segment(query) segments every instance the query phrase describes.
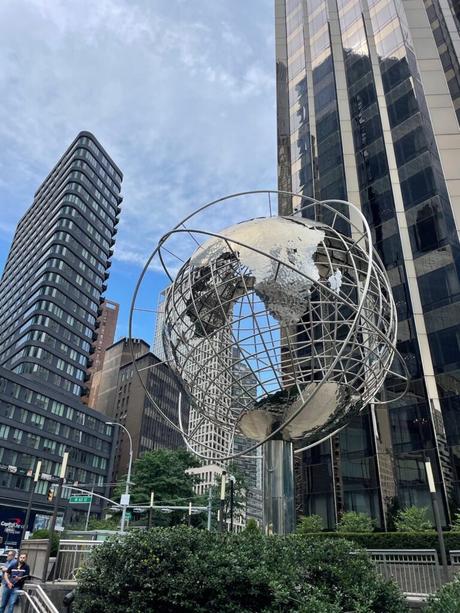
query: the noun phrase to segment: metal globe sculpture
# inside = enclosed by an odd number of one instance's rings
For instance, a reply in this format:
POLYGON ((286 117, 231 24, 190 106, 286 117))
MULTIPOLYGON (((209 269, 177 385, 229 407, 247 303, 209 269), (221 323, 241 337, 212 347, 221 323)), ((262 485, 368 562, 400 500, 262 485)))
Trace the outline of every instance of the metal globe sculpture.
MULTIPOLYGON (((291 194, 302 202, 293 216, 267 217, 245 220, 217 232, 187 227, 184 221, 161 239, 148 264, 157 255, 171 282, 166 294, 162 335, 167 360, 180 381, 193 409, 200 415, 201 423, 211 423, 253 441, 245 451, 217 456, 215 460, 226 460, 251 450, 274 437, 295 442, 297 449, 304 449, 339 431, 368 403, 376 401, 388 372, 405 381, 404 367, 397 372, 391 370, 395 355, 397 321, 396 310, 386 272, 372 247, 370 230, 364 217, 351 203, 321 202, 291 194), (193 238, 195 248, 176 273, 164 263, 171 237, 182 233, 193 238)), ((196 448, 193 432, 184 431, 179 413, 178 426, 191 449, 196 448)))

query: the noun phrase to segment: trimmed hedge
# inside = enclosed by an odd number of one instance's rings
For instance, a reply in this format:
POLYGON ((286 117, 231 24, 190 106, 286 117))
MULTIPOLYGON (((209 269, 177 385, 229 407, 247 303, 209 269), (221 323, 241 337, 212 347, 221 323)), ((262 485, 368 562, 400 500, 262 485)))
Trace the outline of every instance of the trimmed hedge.
MULTIPOLYGON (((53 536, 51 542, 51 546, 50 555, 53 557, 57 555, 60 540, 60 536, 55 532, 53 532, 53 536)), ((32 539, 49 539, 49 529, 38 529, 29 537, 32 539)))
POLYGON ((266 536, 259 534, 222 534, 183 527, 157 528, 146 531, 133 531, 106 541, 93 551, 91 561, 79 571, 74 611, 78 613, 144 613, 149 610, 158 613, 283 613, 341 613, 348 611, 358 613, 405 613, 409 610, 402 595, 394 583, 383 579, 376 571, 365 552, 357 550, 355 545, 344 539, 324 540, 295 536, 266 536))
MULTIPOLYGON (((354 542, 366 549, 435 549, 439 551, 439 545, 436 531, 431 530, 422 532, 383 532, 361 533, 349 533, 343 534, 336 532, 329 532, 311 533, 307 536, 322 539, 328 539, 345 538, 354 542)), ((452 550, 460 550, 460 532, 449 531, 443 532, 445 544, 447 551, 452 550)), ((303 535, 296 535, 300 538, 307 538, 303 535)))

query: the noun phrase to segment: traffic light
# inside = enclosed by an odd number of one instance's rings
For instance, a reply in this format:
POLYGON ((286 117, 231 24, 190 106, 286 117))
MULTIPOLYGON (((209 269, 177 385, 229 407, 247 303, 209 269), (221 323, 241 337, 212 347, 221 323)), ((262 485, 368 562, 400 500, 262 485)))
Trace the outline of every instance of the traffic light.
POLYGON ((52 486, 48 488, 47 497, 48 502, 52 502, 54 498, 54 487, 52 486))

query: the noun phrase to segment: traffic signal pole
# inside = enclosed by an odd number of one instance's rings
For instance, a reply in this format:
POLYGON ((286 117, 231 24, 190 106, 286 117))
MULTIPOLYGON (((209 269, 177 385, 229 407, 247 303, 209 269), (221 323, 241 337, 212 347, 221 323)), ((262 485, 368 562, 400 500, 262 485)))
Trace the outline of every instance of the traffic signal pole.
POLYGON ((29 497, 28 505, 24 522, 24 526, 23 537, 25 540, 25 536, 28 529, 28 525, 30 517, 32 507, 33 497, 35 490, 36 483, 38 482, 40 475, 41 468, 42 462, 40 459, 37 463, 33 480, 31 486, 29 497))
POLYGON ((62 489, 65 477, 69 454, 68 452, 64 452, 62 460, 60 475, 56 494, 54 500, 54 504, 53 513, 50 520, 48 529, 49 535, 47 550, 44 567, 42 580, 46 581, 48 572, 48 568, 51 551, 52 539, 54 535, 58 511, 58 507, 62 493, 62 489))

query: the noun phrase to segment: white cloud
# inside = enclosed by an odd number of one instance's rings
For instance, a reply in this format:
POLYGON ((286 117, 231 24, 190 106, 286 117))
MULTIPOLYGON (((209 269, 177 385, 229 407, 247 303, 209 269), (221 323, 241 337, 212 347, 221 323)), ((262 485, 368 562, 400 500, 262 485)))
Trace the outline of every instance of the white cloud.
POLYGON ((193 0, 16 0, 3 0, 0 4, 0 89, 3 93, 0 108, 0 206, 2 213, 0 231, 3 241, 32 200, 36 188, 79 130, 86 129, 94 132, 124 172, 124 202, 115 258, 139 265, 161 234, 194 208, 215 197, 250 188, 275 187, 276 155, 273 13, 272 0, 193 0))

